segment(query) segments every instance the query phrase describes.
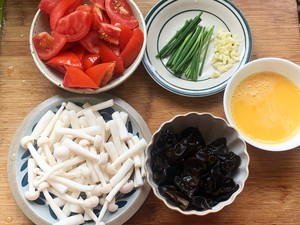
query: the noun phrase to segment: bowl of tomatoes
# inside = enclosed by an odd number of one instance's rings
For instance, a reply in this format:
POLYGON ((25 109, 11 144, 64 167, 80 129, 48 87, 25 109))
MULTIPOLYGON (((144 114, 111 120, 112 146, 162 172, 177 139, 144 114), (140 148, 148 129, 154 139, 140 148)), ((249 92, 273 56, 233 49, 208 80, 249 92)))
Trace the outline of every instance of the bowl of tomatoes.
POLYGON ((86 94, 94 94, 107 91, 119 85, 132 75, 141 62, 146 46, 146 30, 144 18, 139 8, 133 0, 91 0, 87 1, 79 0, 41 0, 31 26, 29 39, 31 52, 34 62, 41 73, 49 80, 56 85, 70 92, 86 94))

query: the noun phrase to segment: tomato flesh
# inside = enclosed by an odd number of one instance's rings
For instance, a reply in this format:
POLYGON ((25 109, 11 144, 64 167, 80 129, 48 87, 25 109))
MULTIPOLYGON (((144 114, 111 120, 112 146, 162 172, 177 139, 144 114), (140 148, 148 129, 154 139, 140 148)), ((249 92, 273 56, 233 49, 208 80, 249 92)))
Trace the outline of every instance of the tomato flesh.
POLYGON ((99 32, 100 38, 110 43, 115 45, 119 45, 119 39, 121 31, 121 29, 113 25, 105 23, 100 23, 99 32))
POLYGON ((39 9, 45 13, 50 15, 53 10, 57 4, 57 2, 60 0, 41 0, 38 6, 39 9))
POLYGON ((113 76, 113 72, 116 64, 115 62, 110 62, 106 63, 101 63, 89 68, 89 69, 86 70, 86 74, 100 87, 101 87, 105 85, 111 80, 113 76))
POLYGON ((121 31, 120 33, 119 42, 120 50, 123 50, 131 38, 133 34, 133 30, 119 23, 118 23, 114 25, 118 27, 119 27, 121 31))
POLYGON ((143 33, 140 28, 135 28, 133 32, 133 34, 131 38, 121 53, 120 56, 122 58, 123 62, 124 68, 128 68, 134 61, 137 57, 143 45, 144 37, 143 33))
POLYGON ((89 53, 84 55, 82 65, 83 63, 83 69, 86 70, 91 67, 97 64, 101 61, 101 58, 99 54, 95 53, 89 53))
POLYGON ((78 41, 81 39, 89 32, 91 24, 91 15, 88 11, 75 11, 68 15, 60 19, 57 24, 55 31, 62 35, 66 37, 67 42, 73 42, 78 41))
POLYGON ((63 86, 66 87, 85 88, 94 88, 92 89, 98 88, 98 85, 85 73, 80 69, 76 67, 71 66, 67 66, 69 67, 66 67, 66 71, 63 82, 63 86))
POLYGON ((57 55, 64 46, 66 42, 66 38, 63 36, 57 34, 54 32, 51 36, 49 33, 45 32, 41 32, 33 37, 33 43, 36 51, 40 59, 45 60, 47 60, 57 55))
POLYGON ((105 43, 103 42, 105 41, 100 41, 99 50, 102 62, 115 62, 116 64, 114 72, 115 75, 120 75, 124 72, 124 68, 122 59, 116 55, 112 49, 105 43))
POLYGON ((80 60, 76 54, 70 51, 66 51, 58 54, 46 62, 46 64, 50 66, 63 73, 67 72, 66 71, 66 66, 72 66, 77 67, 81 69, 82 68, 82 64, 80 60))
POLYGON ((134 16, 130 6, 126 0, 105 0, 105 9, 110 19, 116 23, 120 23, 130 28, 131 29, 135 29, 133 28, 138 27, 139 24, 137 20, 134 16))
POLYGON ((99 45, 100 37, 98 32, 96 31, 90 31, 86 36, 79 41, 79 42, 85 49, 91 53, 99 53, 99 45))
POLYGON ((50 26, 52 30, 55 30, 57 24, 60 19, 65 15, 68 10, 74 10, 77 6, 81 5, 82 1, 80 0, 58 0, 56 5, 54 9, 52 11, 50 15, 50 26))

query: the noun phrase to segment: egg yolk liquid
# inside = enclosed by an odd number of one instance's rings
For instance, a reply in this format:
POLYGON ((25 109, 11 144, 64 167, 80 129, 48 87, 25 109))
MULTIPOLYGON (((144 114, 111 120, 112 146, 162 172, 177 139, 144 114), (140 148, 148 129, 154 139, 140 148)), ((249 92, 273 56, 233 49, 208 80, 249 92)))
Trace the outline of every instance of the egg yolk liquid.
POLYGON ((257 141, 269 144, 278 143, 282 142, 292 137, 299 128, 300 122, 300 90, 288 79, 278 73, 270 72, 260 72, 251 75, 240 83, 233 94, 231 102, 231 111, 233 119, 240 130, 247 136, 257 141))

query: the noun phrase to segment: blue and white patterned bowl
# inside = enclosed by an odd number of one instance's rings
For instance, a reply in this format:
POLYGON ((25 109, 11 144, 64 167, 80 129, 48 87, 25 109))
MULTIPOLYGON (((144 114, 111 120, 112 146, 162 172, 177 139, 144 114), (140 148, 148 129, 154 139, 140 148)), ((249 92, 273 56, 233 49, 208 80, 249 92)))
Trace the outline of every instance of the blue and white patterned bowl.
POLYGON ((162 0, 157 3, 148 13, 145 18, 147 31, 147 44, 145 53, 143 59, 143 63, 150 76, 162 87, 176 94, 192 97, 208 96, 223 91, 229 79, 236 70, 249 61, 252 49, 252 37, 249 25, 241 12, 232 2, 224 0, 162 0), (213 71, 210 61, 213 55, 213 45, 209 48, 202 76, 196 82, 176 77, 166 68, 164 60, 156 58, 157 53, 167 42, 183 25, 187 19, 191 19, 203 11, 201 25, 206 26, 215 26, 214 35, 216 37, 216 32, 220 29, 236 34, 240 42, 239 52, 240 56, 240 61, 231 69, 217 78, 210 78, 213 71))
MULTIPOLYGON (((69 101, 81 106, 86 102, 93 104, 99 103, 113 98, 115 104, 113 107, 100 111, 101 114, 105 120, 110 120, 111 116, 114 111, 122 111, 127 112, 129 116, 127 126, 127 128, 131 133, 143 138, 148 142, 150 141, 151 135, 149 128, 141 116, 132 107, 122 100, 106 93, 96 97, 88 96, 86 97, 78 95, 62 94, 53 97, 43 102, 31 111, 17 130, 12 140, 10 147, 7 164, 7 174, 11 191, 17 203, 22 211, 30 220, 36 224, 50 225, 57 222, 57 218, 48 205, 42 194, 40 196, 36 201, 32 202, 28 201, 24 196, 24 192, 28 190, 28 159, 31 156, 29 150, 24 150, 20 144, 22 137, 30 135, 34 127, 44 114, 49 110, 56 112, 63 102, 67 102, 69 101)), ((120 195, 116 201, 116 203, 120 208, 114 213, 107 212, 103 220, 108 225, 117 225, 122 224, 128 220, 138 210, 145 200, 149 193, 150 188, 146 182, 145 185, 125 195, 120 195)), ((98 216, 100 208, 95 208, 94 211, 98 216)), ((84 224, 94 224, 94 222, 88 222, 84 224)))

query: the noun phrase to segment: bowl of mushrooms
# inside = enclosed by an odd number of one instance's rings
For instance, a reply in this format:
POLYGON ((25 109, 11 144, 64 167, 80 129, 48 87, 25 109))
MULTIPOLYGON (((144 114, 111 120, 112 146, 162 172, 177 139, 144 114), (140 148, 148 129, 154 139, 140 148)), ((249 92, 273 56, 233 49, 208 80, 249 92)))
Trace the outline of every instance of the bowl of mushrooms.
POLYGON ((145 181, 145 173, 144 168, 145 158, 144 151, 151 136, 149 129, 143 119, 132 107, 122 100, 111 95, 103 94, 97 97, 72 95, 65 93, 48 99, 40 104, 29 113, 15 133, 10 146, 7 167, 7 173, 12 194, 23 213, 35 224, 123 224, 136 212, 143 203, 150 190, 145 181))

